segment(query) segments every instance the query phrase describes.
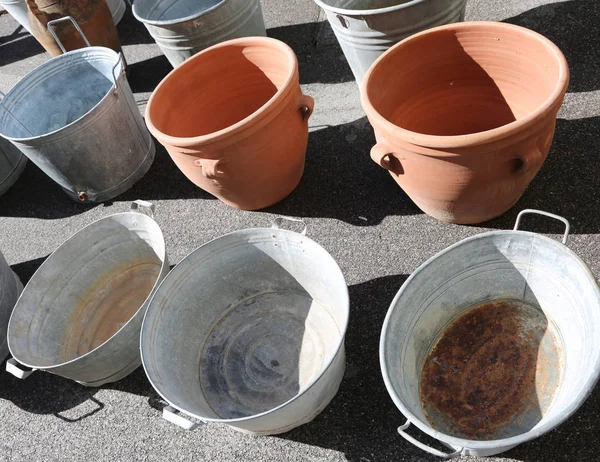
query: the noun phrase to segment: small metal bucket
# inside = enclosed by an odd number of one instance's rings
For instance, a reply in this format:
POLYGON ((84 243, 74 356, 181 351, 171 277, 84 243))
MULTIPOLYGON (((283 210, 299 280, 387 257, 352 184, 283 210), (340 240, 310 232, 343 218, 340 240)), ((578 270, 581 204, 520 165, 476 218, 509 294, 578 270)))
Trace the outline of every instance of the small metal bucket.
MULTIPOLYGON (((89 47, 69 52, 54 58, 28 74, 8 92, 0 103, 0 135, 9 140, 43 171, 62 187, 72 199, 82 202, 100 202, 112 199, 127 190, 147 172, 154 160, 155 146, 140 114, 125 75, 121 55, 105 47, 89 47)), ((71 19, 83 37, 81 30, 70 17, 48 22, 49 29, 60 44, 51 27, 58 22, 71 19)))
POLYGON ((126 5, 124 0, 106 0, 107 3, 115 24, 116 26, 120 22, 124 15, 126 10, 126 5))
POLYGON ((135 370, 141 363, 139 348, 140 327, 151 295, 169 270, 163 235, 157 223, 149 216, 138 211, 138 205, 154 211, 152 204, 136 200, 129 212, 116 214, 97 221, 78 232, 59 247, 39 268, 26 286, 15 307, 8 326, 8 344, 13 358, 7 362, 7 371, 20 378, 24 378, 30 374, 18 368, 17 362, 34 369, 45 371, 71 379, 87 386, 96 386, 119 380, 135 370))
POLYGON ((27 30, 27 32, 31 33, 31 29, 28 16, 28 10, 26 0, 0 0, 0 4, 21 26, 27 30))
MULTIPOLYGON (((562 217, 534 210, 524 210, 519 214, 514 230, 483 233, 458 242, 425 262, 408 278, 392 302, 382 329, 380 345, 380 361, 386 387, 396 405, 408 420, 398 430, 402 437, 423 450, 440 457, 449 458, 464 455, 486 456, 500 453, 548 432, 566 420, 583 404, 597 383, 600 373, 600 291, 592 273, 582 260, 566 247, 570 224, 562 217), (547 363, 542 360, 544 344, 529 336, 522 338, 534 352, 534 393, 540 402, 530 403, 514 414, 507 414, 511 421, 489 422, 487 412, 481 414, 479 424, 494 427, 493 434, 503 435, 508 427, 512 436, 465 438, 436 423, 426 411, 427 402, 422 402, 420 392, 421 378, 426 358, 444 331, 463 315, 471 313, 474 308, 491 302, 512 302, 535 310, 536 314, 526 321, 538 323, 538 316, 544 319, 548 334, 560 339, 559 359, 547 363), (562 243, 537 234, 518 230, 522 216, 527 213, 537 213, 560 220, 567 226, 562 243), (423 444, 404 431, 412 424, 450 448, 451 452, 443 452, 423 444), (559 375, 549 401, 543 402, 548 396, 548 378, 559 375), (533 412, 537 413, 536 420, 531 419, 533 412)), ((471 408, 479 405, 478 396, 486 397, 486 389, 475 390, 480 372, 499 381, 497 373, 512 364, 494 360, 494 352, 487 361, 475 363, 483 366, 472 369, 474 375, 467 374, 469 387, 476 392, 468 403, 471 408)), ((507 391, 518 398, 523 384, 516 381, 505 381, 507 391)), ((501 397, 493 396, 481 405, 488 410, 501 397)), ((519 343, 506 342, 504 350, 513 352, 519 343)), ((508 410, 515 404, 506 400, 508 410)), ((476 322, 470 329, 481 329, 476 322)), ((487 349, 488 343, 480 348, 487 349)))
POLYGON ((9 353, 7 341, 7 328, 11 314, 19 296, 23 290, 23 286, 17 275, 11 269, 1 253, 0 254, 0 361, 3 361, 9 353))
POLYGON ((27 157, 22 154, 19 149, 18 149, 9 142, 1 138, 0 139, 0 196, 6 192, 17 180, 25 168, 27 163, 27 157))
POLYGON ((319 245, 305 236, 306 228, 300 233, 280 229, 281 217, 269 228, 248 229, 225 235, 198 248, 179 263, 165 279, 152 299, 143 323, 141 337, 141 352, 144 368, 153 387, 171 405, 163 409, 164 418, 188 430, 198 426, 181 415, 179 411, 205 422, 225 423, 242 432, 261 435, 282 433, 310 421, 324 409, 337 392, 345 370, 344 340, 349 314, 348 291, 342 272, 331 256, 319 245))
POLYGON ((235 38, 254 36, 266 36, 266 32, 261 7, 260 0, 136 0, 133 6, 133 15, 144 24, 171 64, 175 67, 198 52, 218 43, 235 38))
POLYGON ((462 21, 465 13, 466 0, 314 0, 324 10, 359 86, 366 72, 376 59, 389 48, 412 34, 437 26, 462 21))

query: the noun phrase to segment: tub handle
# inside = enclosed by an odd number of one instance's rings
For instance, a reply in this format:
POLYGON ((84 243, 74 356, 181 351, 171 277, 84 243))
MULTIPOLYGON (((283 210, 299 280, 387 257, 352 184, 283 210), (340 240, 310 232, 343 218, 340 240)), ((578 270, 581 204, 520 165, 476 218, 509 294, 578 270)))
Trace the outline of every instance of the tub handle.
POLYGON ((156 210, 156 208, 154 204, 150 202, 142 200, 137 200, 131 203, 130 211, 135 212, 141 213, 143 212, 139 209, 146 210, 146 214, 153 218, 156 210))
POLYGON ((568 241, 570 230, 570 225, 569 221, 565 218, 558 215, 543 211, 535 209, 524 209, 518 214, 513 231, 517 231, 519 229, 520 223, 523 215, 528 214, 536 214, 544 216, 558 220, 565 224, 565 231, 562 239, 562 243, 566 245, 568 241))
POLYGON ((59 46, 63 53, 68 53, 58 37, 53 27, 56 23, 57 24, 61 22, 70 21, 79 33, 84 41, 87 47, 91 47, 90 43, 78 24, 71 16, 66 16, 61 18, 50 21, 46 24, 49 31, 59 46))
POLYGON ((163 418, 168 421, 188 431, 191 431, 202 425, 201 423, 192 422, 181 415, 180 411, 169 405, 163 408, 163 418))
POLYGON ((371 148, 370 155, 372 160, 383 168, 390 171, 394 171, 393 167, 393 163, 392 159, 397 159, 393 154, 393 149, 385 142, 378 142, 371 148))
POLYGON ((35 137, 35 135, 22 123, 21 122, 12 112, 3 105, 3 101, 6 95, 1 90, 0 93, 1 97, 2 95, 2 100, 0 100, 0 107, 9 114, 9 116, 21 126, 31 137, 35 137))
POLYGON ((111 73, 113 77, 114 81, 115 89, 116 92, 118 89, 118 77, 116 73, 115 75, 115 72, 117 68, 121 63, 123 58, 121 52, 119 52, 117 61, 113 67, 111 73))
POLYGON ((460 455, 464 448, 458 448, 455 452, 451 453, 447 453, 440 451, 425 444, 420 442, 408 434, 404 430, 410 427, 411 423, 408 419, 406 423, 398 428, 398 433, 406 440, 418 448, 431 454, 445 459, 449 459, 454 458, 460 455))
POLYGON ((20 379, 25 379, 31 375, 37 369, 33 369, 29 371, 22 370, 19 366, 17 362, 14 358, 9 358, 6 363, 6 371, 16 377, 20 379))
POLYGON ((226 173, 219 169, 222 159, 196 159, 194 162, 194 166, 202 168, 202 173, 205 178, 215 180, 222 178, 226 178, 226 173))
POLYGON ((292 222, 296 222, 300 223, 304 226, 303 229, 300 234, 304 235, 305 236, 307 232, 307 226, 306 222, 301 219, 294 218, 290 217, 282 216, 280 217, 276 217, 271 226, 272 229, 280 229, 283 221, 284 220, 292 222))
POLYGON ((301 111, 303 120, 306 121, 309 119, 313 112, 314 108, 314 100, 311 96, 305 95, 301 95, 298 103, 301 111))

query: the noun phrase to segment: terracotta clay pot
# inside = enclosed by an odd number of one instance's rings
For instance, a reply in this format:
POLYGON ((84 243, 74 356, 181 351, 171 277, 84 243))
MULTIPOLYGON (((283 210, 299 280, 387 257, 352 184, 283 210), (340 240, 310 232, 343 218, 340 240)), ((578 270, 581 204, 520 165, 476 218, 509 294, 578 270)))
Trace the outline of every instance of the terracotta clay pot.
POLYGON ((297 58, 291 48, 276 39, 261 37, 250 37, 227 41, 202 51, 175 68, 158 86, 149 99, 146 111, 146 122, 150 131, 165 147, 178 167, 193 183, 230 205, 241 209, 254 210, 269 206, 288 196, 298 184, 303 173, 308 135, 308 121, 313 109, 313 98, 302 94, 300 90, 297 58))
MULTIPOLYGON (((118 53, 122 51, 116 27, 109 8, 105 0, 26 0, 29 13, 28 14, 32 34, 51 56, 58 56, 63 52, 47 28, 48 21, 70 16, 75 20, 92 46, 100 46, 110 48, 118 53)), ((83 48, 86 44, 71 22, 65 21, 54 26, 58 37, 67 51, 83 48)))
POLYGON ((388 171, 412 200, 426 213, 440 220, 462 224, 479 223, 501 215, 517 202, 546 159, 553 138, 557 113, 562 103, 569 81, 568 65, 561 51, 549 40, 530 30, 509 24, 488 22, 468 22, 438 27, 415 35, 393 46, 371 66, 362 84, 362 105, 375 131, 377 142, 371 152, 372 159, 388 171))

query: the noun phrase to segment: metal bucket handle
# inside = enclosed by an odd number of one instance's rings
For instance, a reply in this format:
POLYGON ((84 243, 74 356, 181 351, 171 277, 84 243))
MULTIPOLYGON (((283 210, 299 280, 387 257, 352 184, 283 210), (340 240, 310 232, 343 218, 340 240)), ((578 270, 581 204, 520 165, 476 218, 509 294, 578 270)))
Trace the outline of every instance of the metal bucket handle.
POLYGON ((566 245, 568 241, 570 230, 570 224, 568 220, 558 215, 543 211, 535 209, 524 209, 518 214, 513 231, 517 231, 518 230, 523 215, 528 214, 536 214, 544 216, 558 220, 565 224, 565 231, 562 239, 562 243, 566 245))
POLYGON ((162 418, 188 431, 191 431, 204 424, 204 422, 198 423, 191 421, 187 419, 181 415, 180 411, 169 405, 163 408, 162 418))
POLYGON ((17 362, 14 358, 9 358, 6 363, 6 371, 16 377, 20 379, 25 379, 31 375, 37 369, 31 369, 30 371, 22 370, 17 362))
POLYGON ((53 27, 56 23, 57 24, 61 22, 70 21, 79 33, 83 39, 87 47, 91 47, 90 43, 78 24, 71 16, 66 16, 61 18, 50 21, 47 24, 47 28, 59 46, 63 53, 68 53, 58 37, 53 27))
POLYGON ((142 210, 145 210, 147 215, 154 219, 156 208, 154 204, 150 202, 142 200, 137 200, 131 203, 130 211, 139 213, 143 213, 142 210))
POLYGON ((406 433, 405 431, 411 424, 410 420, 407 420, 405 424, 401 426, 397 429, 399 434, 406 440, 415 446, 435 456, 440 457, 446 459, 450 459, 459 456, 463 452, 464 448, 458 448, 455 452, 451 453, 445 453, 420 442, 413 437, 406 433))
POLYGON ((301 223, 304 227, 300 234, 304 235, 305 236, 307 232, 307 224, 301 219, 294 218, 290 217, 280 216, 282 217, 276 217, 271 226, 272 229, 280 229, 283 221, 284 220, 292 222, 296 222, 301 223))

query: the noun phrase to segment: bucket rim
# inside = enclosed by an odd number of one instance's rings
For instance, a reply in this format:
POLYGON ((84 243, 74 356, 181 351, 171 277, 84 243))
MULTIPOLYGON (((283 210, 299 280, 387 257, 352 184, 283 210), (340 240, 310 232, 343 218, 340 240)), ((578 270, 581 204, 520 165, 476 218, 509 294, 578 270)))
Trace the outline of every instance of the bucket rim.
POLYGON ((23 289, 16 302, 10 317, 7 329, 7 341, 10 353, 20 364, 33 369, 52 372, 53 369, 69 365, 81 360, 93 354, 98 350, 103 347, 130 325, 141 310, 146 306, 162 280, 161 276, 165 270, 165 266, 169 265, 167 256, 166 245, 162 230, 154 218, 142 213, 130 210, 123 212, 116 213, 96 220, 74 233, 49 255, 31 277, 23 289), (109 220, 119 216, 129 215, 134 214, 144 216, 144 220, 149 219, 155 226, 163 243, 163 247, 161 269, 151 290, 136 312, 112 335, 101 344, 84 354, 65 362, 58 363, 47 366, 38 366, 29 364, 20 360, 14 354, 10 345, 10 328, 12 323, 13 317, 16 313, 16 309, 28 286, 38 273, 48 264, 50 259, 72 239, 101 222, 109 220))
MULTIPOLYGON (((123 73, 123 61, 120 54, 109 48, 96 46, 91 46, 70 51, 54 57, 26 74, 6 93, 5 97, 0 100, 0 109, 14 92, 19 88, 22 83, 31 78, 38 73, 42 73, 45 68, 55 64, 61 59, 65 60, 77 55, 83 55, 89 52, 102 52, 106 56, 113 55, 115 59, 114 65, 117 72, 115 73, 117 81, 120 81, 123 73)), ((1 131, 2 125, 0 123, 0 136, 7 140, 25 143, 50 137, 68 129, 77 124, 94 112, 104 103, 117 88, 113 77, 111 86, 107 91, 105 95, 90 109, 79 117, 68 124, 49 132, 37 136, 17 137, 7 136, 1 131)), ((3 116, 9 120, 14 120, 10 114, 3 116)), ((81 60, 81 57, 76 58, 81 60)), ((7 111, 0 111, 6 113, 7 111)))
MULTIPOLYGON (((396 11, 429 1, 430 0, 407 0, 403 3, 387 7, 371 9, 359 9, 355 10, 351 9, 336 7, 328 4, 322 0, 314 0, 323 10, 345 16, 367 16, 390 13, 396 11)), ((467 0, 453 0, 456 2, 463 2, 467 0)))
POLYGON ((600 360, 596 362, 595 369, 588 379, 583 383, 581 389, 559 417, 541 425, 537 425, 525 433, 508 438, 489 440, 473 440, 457 437, 438 431, 423 422, 409 410, 395 392, 386 363, 386 353, 385 342, 388 335, 390 321, 406 288, 418 274, 441 256, 469 242, 494 236, 511 235, 517 234, 533 236, 559 248, 578 262, 593 284, 596 294, 600 299, 600 288, 593 274, 585 262, 565 244, 541 234, 529 231, 517 230, 498 230, 476 234, 461 240, 447 247, 434 255, 418 266, 402 285, 391 302, 381 330, 379 348, 380 368, 387 391, 396 406, 409 422, 433 438, 456 448, 471 449, 497 449, 506 448, 505 450, 536 438, 556 428, 570 418, 583 404, 590 395, 600 378, 600 360))
POLYGON ((563 102, 570 80, 570 72, 568 63, 563 53, 553 41, 539 33, 521 26, 494 21, 467 21, 438 26, 415 34, 408 37, 392 46, 376 59, 364 75, 360 88, 360 97, 362 106, 369 119, 381 128, 379 130, 393 137, 417 146, 438 149, 450 149, 470 147, 479 145, 488 144, 509 138, 512 134, 519 133, 540 122, 549 114, 559 109, 563 102), (371 102, 369 96, 370 79, 374 71, 381 63, 408 43, 415 42, 438 32, 455 30, 455 32, 467 31, 473 28, 492 30, 502 29, 514 31, 528 36, 542 45, 547 51, 553 55, 558 65, 559 70, 555 87, 543 102, 525 116, 496 128, 462 135, 432 135, 420 133, 403 128, 391 122, 376 109, 371 102))
POLYGON ((171 20, 152 20, 144 18, 136 12, 136 5, 140 2, 138 1, 132 3, 132 12, 135 18, 142 23, 151 25, 156 26, 168 26, 190 21, 198 18, 206 14, 208 14, 221 7, 229 0, 222 0, 218 3, 212 6, 197 13, 194 13, 188 16, 171 20))
POLYGON ((169 273, 161 282, 152 296, 145 314, 140 331, 140 354, 143 368, 148 380, 156 392, 171 406, 179 411, 203 422, 209 422, 227 424, 232 424, 254 420, 271 414, 287 406, 310 391, 335 362, 344 346, 350 315, 350 303, 348 287, 345 277, 338 263, 324 247, 309 237, 289 230, 263 227, 254 227, 233 231, 214 238, 199 246, 183 258, 169 273), (251 234, 257 231, 276 234, 286 234, 296 236, 302 236, 302 239, 308 241, 326 254, 339 270, 339 275, 344 283, 343 302, 346 313, 346 321, 340 332, 340 340, 337 345, 335 353, 330 360, 322 369, 320 374, 303 390, 284 402, 266 411, 249 416, 228 419, 203 417, 194 414, 173 403, 155 384, 146 367, 146 361, 144 357, 143 336, 152 303, 156 295, 169 277, 175 277, 175 269, 189 257, 201 249, 224 238, 238 235, 251 234))
POLYGON ((299 79, 298 68, 298 59, 291 47, 285 43, 275 38, 274 37, 244 37, 230 40, 216 44, 197 53, 180 64, 167 74, 156 87, 149 98, 146 107, 144 119, 149 130, 158 140, 162 145, 166 144, 179 148, 194 148, 202 144, 210 144, 230 140, 242 132, 257 126, 261 127, 270 120, 267 116, 278 107, 295 88, 294 81, 299 79), (183 68, 196 65, 196 60, 201 60, 207 54, 223 48, 235 47, 238 46, 264 46, 282 51, 287 57, 287 63, 290 67, 286 80, 273 96, 272 96, 256 110, 247 116, 235 123, 219 130, 203 135, 188 137, 177 137, 164 133, 155 126, 150 113, 153 107, 156 96, 161 90, 163 86, 181 72, 183 68))

